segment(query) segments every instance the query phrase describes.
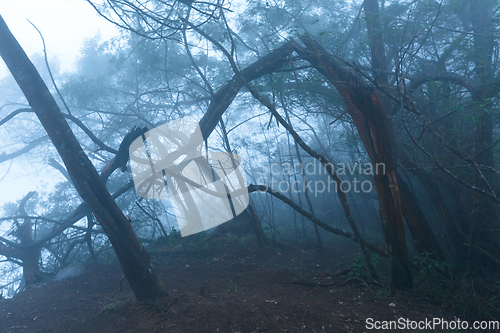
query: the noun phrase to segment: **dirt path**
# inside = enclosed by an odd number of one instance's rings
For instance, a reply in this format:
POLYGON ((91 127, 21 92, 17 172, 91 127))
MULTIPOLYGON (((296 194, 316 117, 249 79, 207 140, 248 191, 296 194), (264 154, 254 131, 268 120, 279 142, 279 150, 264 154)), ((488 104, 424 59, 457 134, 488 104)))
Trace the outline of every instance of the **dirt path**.
POLYGON ((177 332, 181 333, 200 332, 366 332, 366 319, 393 320, 402 317, 418 320, 440 316, 451 317, 438 309, 423 302, 394 296, 379 291, 371 291, 373 287, 347 275, 331 276, 348 268, 356 248, 343 246, 341 252, 336 249, 320 250, 305 248, 259 249, 253 246, 228 246, 221 251, 194 248, 158 251, 152 254, 157 271, 171 297, 165 302, 137 303, 125 280, 121 291, 112 298, 113 293, 118 290, 122 274, 118 264, 87 264, 82 275, 60 281, 51 281, 16 295, 13 299, 0 301, 0 332, 177 332))

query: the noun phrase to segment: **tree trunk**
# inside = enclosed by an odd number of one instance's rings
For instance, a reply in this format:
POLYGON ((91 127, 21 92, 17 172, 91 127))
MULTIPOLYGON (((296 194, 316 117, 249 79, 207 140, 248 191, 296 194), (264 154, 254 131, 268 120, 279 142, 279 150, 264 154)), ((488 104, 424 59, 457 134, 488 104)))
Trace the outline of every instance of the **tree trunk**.
POLYGON ((432 255, 436 260, 445 261, 444 255, 432 231, 424 214, 420 208, 417 197, 406 182, 398 175, 397 179, 400 191, 400 196, 402 204, 403 214, 413 239, 416 248, 419 254, 426 252, 432 255))
MULTIPOLYGON (((44 281, 42 280, 44 279, 39 267, 39 260, 41 252, 39 247, 29 247, 20 250, 21 252, 20 259, 22 260, 23 272, 23 276, 26 286, 29 287, 44 281)), ((32 226, 32 222, 31 218, 26 217, 21 225, 19 225, 16 234, 22 245, 27 246, 33 243, 32 226)), ((18 214, 24 216, 29 216, 25 209, 25 206, 29 199, 33 197, 37 192, 29 192, 21 201, 18 208, 18 214)))
POLYGON ((6 25, 4 21, 0 16, 0 54, 49 136, 61 157, 79 194, 91 210, 110 240, 127 279, 138 300, 159 298, 168 296, 161 283, 153 272, 148 253, 141 245, 130 224, 111 196, 97 172, 76 139, 57 104, 36 69, 6 25))
MULTIPOLYGON (((405 220, 418 251, 420 252, 428 252, 433 255, 436 259, 445 260, 441 249, 418 204, 418 200, 412 191, 395 170, 397 181, 400 187, 400 199, 405 220)), ((387 64, 383 34, 380 21, 378 0, 364 0, 364 6, 365 18, 367 26, 371 56, 372 74, 376 83, 382 86, 389 86, 388 76, 384 72, 387 68, 387 64)), ((394 137, 394 131, 391 118, 387 117, 388 128, 391 142, 394 151, 398 151, 396 141, 394 137)), ((382 102, 385 110, 390 109, 390 103, 386 100, 382 102)), ((396 155, 393 159, 397 159, 396 155)))
POLYGON ((378 0, 365 0, 364 3, 365 20, 367 25, 367 29, 369 40, 369 44, 371 51, 371 62, 372 72, 375 82, 379 83, 382 85, 388 85, 388 77, 385 73, 387 65, 385 50, 383 42, 383 34, 380 22, 378 0))
POLYGON ((391 131, 385 111, 380 98, 376 92, 359 78, 349 72, 330 55, 326 51, 322 46, 306 35, 300 38, 306 46, 306 50, 298 49, 298 52, 329 80, 329 82, 337 88, 355 125, 373 165, 380 210, 380 215, 387 245, 391 254, 391 288, 399 290, 408 290, 412 288, 413 283, 411 275, 405 236, 404 222, 395 167, 395 159, 393 155, 390 135, 391 131), (380 168, 376 165, 384 166, 380 168))
MULTIPOLYGON (((477 103, 478 123, 476 127, 474 152, 476 163, 490 168, 482 171, 488 186, 493 189, 497 188, 498 177, 491 171, 495 168, 494 150, 489 148, 493 142, 494 129, 493 104, 491 99, 495 95, 492 90, 494 79, 494 70, 492 65, 494 46, 494 29, 493 25, 495 6, 495 0, 470 0, 470 16, 472 25, 474 45, 473 51, 474 71, 480 85, 477 93, 478 99, 477 103)), ((491 232, 480 232, 480 228, 488 230, 498 228, 498 209, 491 199, 477 196, 475 193, 471 193, 471 199, 473 210, 469 230, 469 261, 476 237, 484 243, 487 243, 494 252, 500 251, 500 245, 497 238, 492 236, 491 232)), ((478 187, 483 185, 477 169, 474 176, 474 186, 478 187)))
POLYGON ((252 202, 249 202, 249 204, 246 210, 247 211, 248 211, 250 216, 249 216, 252 227, 255 233, 259 243, 259 246, 264 247, 262 246, 267 245, 267 240, 264 234, 264 233, 261 222, 260 221, 255 210, 254 206, 252 202))
POLYGON ((20 258, 23 264, 23 276, 26 286, 29 287, 37 284, 44 281, 42 273, 39 268, 38 260, 40 256, 40 249, 30 249, 26 250, 23 250, 20 258))

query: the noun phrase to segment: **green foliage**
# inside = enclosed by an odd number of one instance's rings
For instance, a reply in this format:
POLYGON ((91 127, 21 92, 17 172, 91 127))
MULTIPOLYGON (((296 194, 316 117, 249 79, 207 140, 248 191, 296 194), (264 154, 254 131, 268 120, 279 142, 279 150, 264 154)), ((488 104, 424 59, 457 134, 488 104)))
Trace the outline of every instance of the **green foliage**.
POLYGON ((438 274, 445 276, 449 273, 450 269, 447 263, 442 261, 437 260, 433 258, 432 253, 424 252, 421 254, 413 257, 412 262, 413 267, 420 275, 425 276, 433 276, 438 274))
POLYGON ((355 277, 357 277, 363 279, 370 277, 370 273, 368 269, 363 262, 364 262, 361 253, 356 253, 352 264, 350 267, 350 270, 349 275, 355 277))
POLYGON ((182 236, 180 230, 178 230, 174 227, 171 227, 168 237, 170 243, 176 243, 182 239, 182 236))
MULTIPOLYGON (((93 133, 109 147, 117 148, 125 134, 135 125, 144 124, 151 126, 192 114, 201 117, 206 111, 209 101, 209 91, 219 89, 234 76, 231 67, 214 45, 196 33, 188 32, 186 46, 177 33, 155 28, 163 19, 155 21, 152 17, 128 15, 131 19, 130 26, 140 32, 153 34, 147 38, 127 31, 114 41, 103 41, 97 36, 87 41, 82 49, 76 73, 66 77, 64 82, 59 82, 61 92, 74 115, 93 133), (203 74, 203 80, 193 65, 193 59, 203 74), (186 47, 190 49, 191 57, 187 55, 186 47)), ((370 43, 359 4, 344 0, 290 1, 249 0, 226 13, 232 32, 228 31, 223 21, 211 14, 207 24, 197 26, 232 53, 242 69, 286 40, 297 36, 305 29, 333 55, 362 67, 370 67, 370 43)), ((412 79, 443 71, 474 81, 475 37, 457 31, 468 31, 470 2, 460 1, 437 2, 433 0, 403 1, 380 2, 380 15, 388 59, 387 72, 395 72, 395 64, 402 65, 397 70, 412 79)), ((478 130, 485 121, 498 123, 498 96, 477 100, 458 82, 430 78, 410 92, 421 116, 417 117, 395 105, 393 122, 395 139, 409 156, 414 156, 417 166, 431 181, 442 185, 445 198, 457 188, 442 179, 441 171, 416 149, 403 128, 408 127, 420 145, 463 181, 473 184, 472 167, 462 166, 462 161, 439 142, 452 142, 472 157, 478 130), (439 140, 423 131, 421 117, 425 117, 443 139, 439 140)), ((283 71, 264 76, 251 82, 261 94, 273 102, 279 110, 289 108, 293 125, 307 144, 339 162, 368 160, 363 144, 349 117, 344 115, 345 106, 338 91, 324 83, 325 78, 294 55, 283 71)), ((257 114, 267 113, 255 99, 242 91, 222 118, 231 132, 231 144, 246 155, 245 170, 257 170, 264 161, 275 162, 289 151, 290 141, 283 129, 257 114)), ((57 219, 65 215, 80 203, 80 199, 70 183, 61 183, 41 198, 29 202, 28 211, 57 219)), ((448 265, 425 253, 412 258, 417 280, 431 287, 436 299, 453 283, 448 265)), ((262 213, 272 224, 263 227, 275 237, 286 239, 296 234, 299 221, 283 203, 272 202, 273 214, 269 213, 269 202, 262 201, 262 213)), ((4 142, 5 148, 30 142, 44 135, 33 115, 23 114, 5 125, 14 141, 4 142)), ((196 243, 207 236, 203 232, 183 240, 179 231, 172 227, 167 237, 159 237, 155 249, 182 247, 186 250, 215 249, 222 246, 222 242, 196 243)), ((136 194, 126 194, 119 199, 120 207, 133 217, 135 230, 142 238, 157 238, 152 220, 131 212, 136 194)), ((72 122, 71 127, 99 170, 114 156, 100 148, 72 122)), ((157 18, 168 13, 170 24, 183 25, 175 15, 185 17, 184 6, 168 9, 159 3, 150 14, 157 18)), ((357 253, 351 266, 351 276, 370 280, 370 274, 361 255, 357 253)), ((68 232, 56 240, 58 255, 48 254, 45 266, 55 266, 70 237, 68 232)), ((53 229, 53 223, 37 221, 35 237, 39 238, 53 229)), ((315 198, 313 203, 316 208, 326 202, 324 212, 332 210, 330 193, 315 198)), ((110 179, 108 187, 113 193, 128 180, 115 174, 110 179)), ((94 234, 92 239, 97 251, 110 245, 102 234, 94 234)), ((71 260, 85 260, 88 256, 86 246, 77 246, 71 260)), ((373 254, 372 263, 385 276, 384 259, 373 254)), ((377 201, 360 195, 353 198, 352 203, 377 201)), ((111 250, 99 255, 99 259, 116 260, 111 250)), ((460 205, 461 200, 445 199, 450 208, 460 205)), ((203 15, 195 10, 190 19, 204 21, 203 15)), ((496 294, 484 296, 486 300, 493 303, 498 301, 496 294)), ((55 153, 47 148, 42 155, 46 160, 55 153)), ((5 213, 16 211, 17 206, 13 204, 4 208, 5 213)), ((330 213, 327 218, 333 220, 342 213, 330 213)), ((464 298, 462 304, 466 307, 474 303, 464 298)), ((12 96, 11 102, 23 102, 18 96, 12 96)), ((308 175, 309 181, 322 179, 308 175)), ((491 83, 480 82, 478 89, 491 83)), ((497 30, 498 21, 494 21, 493 31, 497 30)), ((390 88, 396 99, 398 91, 390 88)), ((210 144, 219 148, 214 139, 210 144)), ((327 235, 336 241, 338 236, 327 235)), ((93 230, 101 231, 97 224, 93 230)))
POLYGON ((443 306, 456 315, 464 318, 485 319, 498 317, 500 314, 500 284, 497 279, 491 278, 481 278, 474 273, 468 272, 457 275, 453 275, 451 270, 448 264, 434 259, 429 253, 423 253, 420 255, 414 256, 412 260, 413 267, 415 271, 415 283, 416 287, 415 294, 428 300, 437 305, 443 306))
POLYGON ((231 280, 230 279, 228 286, 229 291, 232 292, 237 292, 238 288, 238 286, 231 280))
MULTIPOLYGON (((354 258, 352 265, 351 264, 350 269, 349 276, 356 277, 365 280, 370 280, 371 276, 370 272, 366 265, 365 261, 361 253, 355 253, 354 258)), ((379 272, 384 271, 383 258, 376 254, 371 254, 370 258, 373 265, 376 271, 379 272)))
POLYGON ((101 313, 113 313, 121 311, 123 308, 129 304, 129 302, 125 301, 116 301, 107 305, 102 308, 101 313))

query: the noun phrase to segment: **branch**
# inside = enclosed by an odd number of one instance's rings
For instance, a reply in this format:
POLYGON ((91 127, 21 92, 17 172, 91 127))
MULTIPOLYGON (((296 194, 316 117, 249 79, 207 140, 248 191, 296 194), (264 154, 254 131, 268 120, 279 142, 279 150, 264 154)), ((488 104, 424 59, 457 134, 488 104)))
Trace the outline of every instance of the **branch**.
POLYGON ((147 127, 138 127, 138 128, 134 126, 130 132, 124 137, 117 152, 115 157, 107 163, 105 167, 102 170, 100 176, 102 180, 106 183, 110 175, 119 167, 124 173, 126 170, 126 165, 129 159, 129 148, 131 144, 134 140, 142 135, 147 132, 147 127))
POLYGON ((408 128, 405 123, 405 129, 410 138, 413 142, 432 162, 441 170, 446 174, 462 185, 478 193, 485 195, 489 197, 498 205, 500 205, 500 200, 496 196, 489 193, 473 185, 468 184, 452 173, 446 168, 423 147, 420 145, 410 132, 408 128))
MULTIPOLYGON (((71 120, 73 122, 84 131, 93 142, 103 150, 116 154, 118 153, 118 151, 108 146, 94 135, 92 131, 87 127, 77 118, 71 114, 64 114, 64 117, 71 120)), ((32 108, 23 108, 15 111, 10 114, 0 121, 0 126, 4 124, 11 119, 17 115, 21 113, 34 112, 32 108)), ((0 163, 3 162, 1 159, 0 163)))
POLYGON ((324 167, 334 182, 338 185, 340 184, 339 191, 336 191, 340 202, 342 204, 345 215, 354 234, 353 237, 359 243, 361 250, 374 279, 378 281, 378 276, 370 260, 369 254, 366 250, 366 243, 362 237, 358 229, 348 203, 347 197, 342 187, 342 181, 335 172, 332 163, 324 156, 309 147, 301 138, 290 125, 278 112, 272 103, 260 94, 246 79, 239 70, 231 54, 215 39, 198 29, 194 29, 200 34, 214 44, 226 57, 230 63, 233 71, 239 81, 243 83, 245 87, 249 90, 253 97, 266 107, 276 119, 292 136, 297 144, 312 157, 319 161, 324 167))
POLYGON ((118 151, 108 146, 94 135, 94 133, 82 123, 79 119, 74 116, 70 114, 64 114, 64 117, 71 120, 72 121, 86 133, 87 135, 100 149, 116 154, 118 153, 118 151))
POLYGON ((34 111, 30 108, 22 108, 17 110, 16 110, 11 113, 0 121, 0 126, 3 125, 11 119, 15 117, 17 115, 21 113, 33 112, 34 111))
MULTIPOLYGON (((0 255, 6 256, 9 260, 12 257, 18 259, 20 259, 22 256, 22 251, 11 246, 7 246, 1 242, 0 243, 0 255)), ((0 238, 0 242, 4 240, 1 236, 0 238)))
MULTIPOLYGON (((333 227, 323 222, 296 204, 291 200, 279 192, 265 185, 248 185, 248 193, 257 192, 266 192, 280 200, 305 217, 315 224, 327 231, 332 233, 338 235, 349 238, 356 241, 355 236, 347 231, 333 227)), ((364 241, 366 248, 382 256, 388 258, 388 252, 375 245, 368 242, 364 241)))
POLYGON ((71 183, 72 183, 72 181, 69 175, 69 174, 65 168, 53 158, 50 158, 48 162, 48 164, 57 170, 71 183))
POLYGON ((466 78, 462 76, 455 73, 441 72, 436 73, 430 73, 432 74, 425 73, 418 77, 410 78, 411 82, 408 88, 408 92, 412 93, 419 87, 423 84, 430 80, 437 81, 446 81, 455 83, 467 89, 471 94, 476 101, 483 98, 477 94, 480 93, 476 90, 480 87, 475 81, 466 78))
MULTIPOLYGON (((204 139, 208 138, 219 122, 223 114, 232 102, 244 84, 239 78, 235 75, 231 81, 216 91, 205 114, 199 123, 202 133, 204 139)), ((293 51, 294 47, 292 42, 288 42, 240 71, 241 76, 248 82, 256 79, 264 75, 272 73, 276 70, 281 68, 286 64, 288 57, 293 51)), ((194 29, 199 32, 199 30, 194 29)))
POLYGON ((70 114, 71 116, 71 112, 62 95, 56 83, 54 78, 50 67, 48 62, 48 58, 46 48, 45 40, 40 30, 29 20, 28 21, 35 29, 39 34, 41 38, 43 46, 44 58, 46 66, 47 69, 52 82, 57 93, 65 107, 69 115, 70 114))
POLYGON ((10 160, 27 153, 45 141, 47 141, 49 137, 46 135, 33 141, 28 144, 24 147, 20 149, 19 150, 9 154, 4 153, 0 154, 0 163, 10 160))

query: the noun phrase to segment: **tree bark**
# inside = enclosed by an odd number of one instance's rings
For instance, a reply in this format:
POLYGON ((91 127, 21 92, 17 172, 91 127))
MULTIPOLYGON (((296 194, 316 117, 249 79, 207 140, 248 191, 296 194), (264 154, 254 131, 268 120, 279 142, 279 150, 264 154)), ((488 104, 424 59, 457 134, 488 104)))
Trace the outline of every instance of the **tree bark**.
POLYGON ((338 90, 355 125, 376 172, 375 179, 378 196, 382 224, 386 241, 391 257, 391 288, 399 290, 410 290, 413 285, 405 236, 405 230, 395 166, 395 159, 393 155, 390 135, 391 131, 386 114, 379 95, 369 86, 338 63, 322 46, 307 35, 301 37, 302 42, 306 45, 306 49, 298 49, 299 54, 316 68, 338 90), (384 166, 383 170, 376 165, 384 166))
MULTIPOLYGON (((417 198, 410 188, 398 174, 396 169, 395 172, 397 181, 400 186, 400 199, 405 220, 417 249, 419 253, 424 252, 428 252, 433 255, 436 259, 445 260, 440 247, 419 206, 417 198)), ((365 17, 371 53, 372 74, 376 83, 382 86, 389 86, 388 74, 384 74, 387 68, 386 52, 385 51, 383 33, 380 21, 378 0, 365 0, 364 5, 365 17)), ((387 117, 387 129, 389 130, 391 143, 393 150, 397 152, 397 143, 394 136, 394 130, 391 118, 387 117)), ((388 100, 384 100, 383 103, 385 110, 390 110, 390 104, 388 100)), ((395 161, 399 156, 394 156, 395 161)))
MULTIPOLYGON (((219 122, 223 114, 237 95, 240 90, 244 85, 244 81, 235 75, 232 80, 216 91, 205 114, 199 123, 200 128, 204 139, 208 138, 219 122)), ((240 71, 241 77, 248 82, 256 79, 264 75, 273 73, 275 71, 282 68, 287 62, 291 53, 293 52, 294 47, 292 42, 287 42, 275 50, 240 71)))
MULTIPOLYGON (((452 245, 455 259, 458 262, 465 260, 465 250, 464 241, 460 233, 460 228, 456 221, 457 219, 449 208, 442 195, 442 191, 438 185, 439 183, 432 175, 422 168, 418 168, 416 164, 408 158, 405 154, 400 154, 401 162, 404 167, 411 169, 411 173, 421 182, 429 196, 432 204, 441 216, 444 224, 447 235, 452 245)), ((454 191, 456 189, 450 189, 450 191, 454 191)))
POLYGON ((401 198, 403 214, 411 234, 414 241, 414 244, 419 254, 426 252, 433 256, 434 259, 441 261, 446 261, 440 246, 432 231, 424 214, 420 208, 417 197, 406 182, 398 175, 397 179, 400 191, 400 198, 401 198))
MULTIPOLYGON (((477 164, 487 166, 493 169, 495 166, 494 149, 487 149, 493 142, 494 129, 493 106, 492 97, 494 97, 491 84, 494 80, 494 72, 492 64, 494 45, 494 29, 493 25, 495 6, 495 0, 470 0, 470 14, 474 38, 473 58, 475 67, 474 71, 480 86, 477 110, 479 118, 476 128, 474 153, 477 164)), ((491 199, 477 196, 476 193, 471 193, 471 200, 473 209, 469 230, 469 242, 468 256, 470 261, 475 244, 476 238, 485 243, 490 244, 490 248, 495 248, 493 251, 498 253, 500 245, 497 238, 492 236, 490 232, 481 233, 480 229, 491 229, 498 228, 498 211, 494 203, 491 199)), ((483 170, 484 177, 492 188, 497 188, 498 176, 489 170, 483 170)), ((480 176, 477 169, 474 178, 474 186, 478 186, 480 176)))
MULTIPOLYGON (((26 286, 29 287, 37 284, 43 281, 43 276, 41 271, 40 271, 38 262, 41 254, 40 247, 34 247, 22 250, 19 259, 21 259, 23 266, 23 276, 26 286)), ((32 220, 29 218, 25 218, 23 223, 19 225, 16 234, 22 245, 33 244, 32 225, 32 220)), ((37 192, 29 192, 20 202, 18 210, 18 214, 24 216, 28 216, 25 206, 29 199, 33 197, 37 192)))
POLYGON ((0 54, 49 136, 61 157, 79 194, 91 210, 110 240, 127 279, 138 300, 159 298, 168 296, 153 270, 148 253, 141 245, 130 224, 111 196, 96 170, 86 155, 72 132, 56 102, 34 66, 8 28, 3 19, 0 16, 0 54))
POLYGON ((375 82, 379 83, 382 85, 388 85, 388 76, 384 73, 387 68, 387 64, 385 50, 383 42, 383 35, 380 22, 378 0, 365 0, 364 3, 365 20, 367 25, 367 29, 369 40, 369 44, 371 51, 371 62, 372 72, 375 82))

